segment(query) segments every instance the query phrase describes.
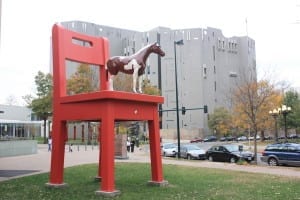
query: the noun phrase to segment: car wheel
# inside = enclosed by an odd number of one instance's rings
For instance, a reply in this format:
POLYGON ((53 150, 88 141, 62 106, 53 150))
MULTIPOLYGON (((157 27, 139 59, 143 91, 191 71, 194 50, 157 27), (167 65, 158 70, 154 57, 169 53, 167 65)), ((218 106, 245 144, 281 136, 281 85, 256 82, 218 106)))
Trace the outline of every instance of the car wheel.
POLYGON ((276 158, 269 158, 268 163, 270 166, 277 166, 278 164, 278 162, 276 158))
POLYGON ((230 163, 236 163, 236 158, 235 157, 231 157, 230 159, 230 163))
POLYGON ((187 159, 190 160, 191 160, 191 155, 187 155, 187 159))
POLYGON ((212 162, 213 161, 213 157, 211 155, 210 157, 209 155, 208 160, 212 162))

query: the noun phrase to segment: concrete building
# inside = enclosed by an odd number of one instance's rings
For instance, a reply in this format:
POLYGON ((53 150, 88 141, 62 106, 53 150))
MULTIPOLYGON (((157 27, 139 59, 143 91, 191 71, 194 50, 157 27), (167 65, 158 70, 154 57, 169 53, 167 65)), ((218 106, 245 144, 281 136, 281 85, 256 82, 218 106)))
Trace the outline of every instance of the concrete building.
POLYGON ((43 136, 43 131, 42 127, 43 125, 43 121, 40 121, 34 120, 31 110, 26 107, 19 106, 5 105, 1 105, 0 103, 0 139, 6 139, 18 137, 21 138, 32 138, 36 136, 43 136))
MULTIPOLYGON (((161 58, 155 55, 150 56, 147 63, 146 76, 150 80, 152 85, 156 85, 160 89, 162 94, 165 98, 165 102, 160 109, 165 110, 171 110, 176 108, 175 77, 175 47, 178 75, 178 95, 179 107, 183 107, 196 110, 187 110, 185 115, 180 114, 180 128, 193 132, 197 131, 198 135, 206 135, 211 134, 206 123, 210 113, 212 113, 215 108, 223 106, 229 109, 231 108, 230 93, 235 86, 242 81, 251 79, 256 80, 256 64, 255 41, 247 36, 241 37, 232 37, 228 38, 223 35, 221 30, 209 27, 205 29, 198 28, 174 30, 164 27, 160 27, 144 32, 135 31, 93 24, 88 22, 72 21, 60 23, 66 28, 89 35, 107 37, 110 43, 110 56, 123 55, 130 55, 149 43, 158 41, 167 55, 161 58), (204 105, 208 105, 208 114, 204 114, 202 109, 204 105), (175 45, 173 42, 183 40, 183 45, 175 45)), ((162 121, 161 128, 171 130, 176 128, 177 120, 175 111, 162 112, 162 121)))

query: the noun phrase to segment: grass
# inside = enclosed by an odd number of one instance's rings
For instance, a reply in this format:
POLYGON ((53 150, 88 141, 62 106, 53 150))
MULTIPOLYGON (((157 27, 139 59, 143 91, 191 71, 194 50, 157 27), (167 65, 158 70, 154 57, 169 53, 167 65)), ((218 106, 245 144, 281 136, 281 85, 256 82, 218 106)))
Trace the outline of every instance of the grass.
MULTIPOLYGON (((151 177, 149 164, 124 163, 116 163, 116 175, 115 179, 117 189, 121 190, 121 195, 114 199, 132 200, 153 199, 178 200, 183 199, 187 200, 194 199, 217 200, 228 200, 226 199, 243 200, 267 200, 286 199, 293 200, 300 199, 300 179, 289 178, 277 176, 231 171, 212 169, 191 167, 172 165, 164 165, 164 178, 169 181, 169 186, 165 187, 160 187, 148 186, 147 182, 151 177)), ((26 199, 35 200, 49 200, 53 199, 57 200, 70 199, 74 200, 95 199, 110 199, 95 195, 95 191, 99 189, 99 183, 93 179, 97 172, 97 165, 93 164, 65 168, 65 182, 68 183, 68 187, 61 189, 45 187, 45 183, 48 182, 48 173, 36 175, 0 182, 0 199, 3 200, 28 200, 26 199)))

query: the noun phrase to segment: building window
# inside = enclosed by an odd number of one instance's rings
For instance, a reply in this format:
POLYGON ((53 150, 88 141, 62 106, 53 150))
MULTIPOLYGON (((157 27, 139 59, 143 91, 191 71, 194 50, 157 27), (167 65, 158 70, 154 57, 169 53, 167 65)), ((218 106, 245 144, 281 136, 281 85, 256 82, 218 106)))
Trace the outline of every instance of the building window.
POLYGON ((236 72, 230 72, 229 75, 231 77, 237 77, 238 76, 236 72))
POLYGON ((187 31, 187 40, 190 40, 191 38, 191 32, 189 31, 187 31))
POLYGON ((207 69, 206 64, 203 64, 203 77, 206 78, 207 76, 207 69))
POLYGON ((88 31, 87 30, 87 24, 86 23, 82 23, 82 27, 84 32, 88 31))
POLYGON ((150 65, 148 65, 147 68, 147 73, 149 76, 150 72, 150 65))
POLYGON ((214 89, 215 93, 217 89, 217 84, 215 80, 214 82, 214 89))
POLYGON ((213 59, 215 62, 215 46, 213 46, 213 59))
POLYGON ((216 66, 214 66, 214 74, 216 74, 216 66))

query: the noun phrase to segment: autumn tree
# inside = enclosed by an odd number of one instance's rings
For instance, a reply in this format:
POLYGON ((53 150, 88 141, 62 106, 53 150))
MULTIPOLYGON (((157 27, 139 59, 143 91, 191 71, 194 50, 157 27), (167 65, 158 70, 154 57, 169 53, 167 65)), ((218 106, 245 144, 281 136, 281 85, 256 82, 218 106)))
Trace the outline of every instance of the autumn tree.
POLYGON ((150 82, 150 80, 146 79, 143 82, 143 91, 145 94, 154 95, 160 95, 161 92, 160 91, 157 86, 152 85, 150 82))
POLYGON ((80 64, 77 68, 76 72, 75 73, 71 75, 69 79, 67 79, 67 94, 71 95, 76 94, 92 92, 93 91, 98 90, 98 81, 94 74, 96 71, 94 73, 91 66, 87 64, 80 64))
POLYGON ((210 117, 208 121, 208 125, 211 130, 215 130, 217 135, 220 136, 225 136, 229 133, 231 129, 232 119, 230 112, 225 108, 223 107, 218 108, 214 109, 214 111, 210 116, 210 117))
POLYGON ((114 90, 121 91, 132 92, 133 85, 132 76, 132 75, 127 74, 123 73, 119 73, 119 74, 115 76, 113 81, 114 89, 114 90))
POLYGON ((35 77, 35 82, 37 91, 36 96, 38 97, 34 97, 31 95, 27 95, 22 98, 26 101, 28 109, 29 108, 33 110, 32 111, 38 118, 43 120, 44 122, 44 143, 47 143, 46 134, 46 123, 48 119, 52 114, 52 89, 53 87, 52 78, 51 74, 46 74, 40 71, 39 71, 37 75, 35 77))
MULTIPOLYGON (((252 80, 245 80, 242 84, 237 84, 235 89, 233 93, 233 99, 234 111, 235 115, 240 117, 241 122, 245 124, 249 124, 251 129, 254 133, 254 139, 256 138, 259 130, 264 130, 266 121, 269 117, 268 114, 269 110, 272 110, 273 108, 278 106, 278 100, 280 100, 280 96, 279 92, 275 89, 275 85, 271 84, 269 80, 262 80, 258 81, 252 80)), ((256 139, 254 141, 254 146, 255 162, 257 162, 257 144, 256 139)))
MULTIPOLYGON (((118 74, 118 75, 114 77, 114 81, 113 82, 114 86, 114 90, 121 91, 132 92, 133 90, 133 84, 132 75, 121 73, 118 74)), ((149 79, 144 79, 143 82, 142 87, 143 93, 151 95, 160 95, 160 91, 157 86, 152 85, 149 79)))

